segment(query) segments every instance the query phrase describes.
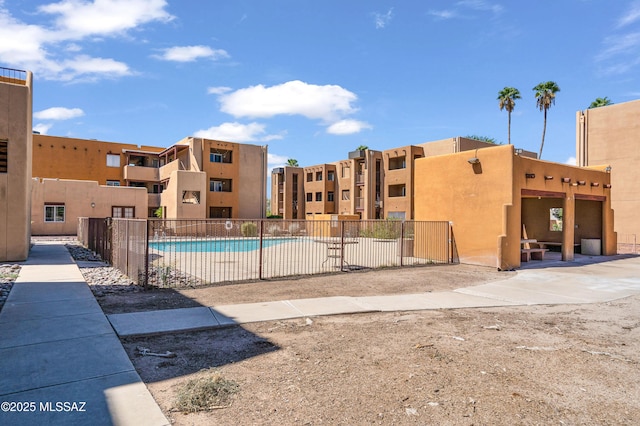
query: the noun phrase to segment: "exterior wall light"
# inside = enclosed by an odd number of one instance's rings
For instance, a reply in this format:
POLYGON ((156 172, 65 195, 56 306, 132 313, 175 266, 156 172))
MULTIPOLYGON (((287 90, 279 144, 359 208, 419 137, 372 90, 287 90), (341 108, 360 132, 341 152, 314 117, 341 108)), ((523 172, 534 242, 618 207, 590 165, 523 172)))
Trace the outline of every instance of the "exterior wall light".
POLYGON ((564 177, 561 179, 562 183, 569 183, 571 182, 571 178, 564 177))
POLYGON ((612 168, 611 166, 607 166, 605 169, 605 171, 609 173, 611 172, 612 168))
POLYGON ((604 188, 609 189, 611 189, 611 184, 604 184, 604 188))
POLYGON ((96 206, 95 202, 92 202, 91 205, 92 208, 95 208, 95 204, 96 206))
POLYGON ((553 176, 547 175, 545 175, 544 178, 546 180, 553 180, 553 176))
POLYGON ((533 173, 526 173, 525 176, 527 179, 531 179, 535 178, 535 174, 533 173))
POLYGON ((586 181, 578 181, 578 183, 577 181, 578 185, 582 186, 586 185, 586 181))
POLYGON ((594 187, 599 187, 600 184, 597 182, 591 182, 591 186, 594 187))
POLYGON ((475 157, 473 157, 467 160, 469 164, 479 164, 480 162, 479 158, 475 157))

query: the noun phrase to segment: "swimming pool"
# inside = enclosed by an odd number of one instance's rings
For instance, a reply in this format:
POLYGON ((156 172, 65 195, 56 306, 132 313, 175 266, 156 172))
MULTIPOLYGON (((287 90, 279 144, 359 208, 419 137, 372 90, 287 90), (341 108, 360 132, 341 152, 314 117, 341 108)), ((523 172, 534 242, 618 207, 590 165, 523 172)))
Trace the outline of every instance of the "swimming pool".
MULTIPOLYGON (((244 238, 240 239, 224 239, 202 240, 172 241, 149 242, 150 248, 165 252, 249 252, 259 249, 260 241, 256 238, 244 238)), ((293 238, 266 238, 262 240, 262 247, 266 248, 278 245, 284 243, 297 241, 299 239, 293 238)))

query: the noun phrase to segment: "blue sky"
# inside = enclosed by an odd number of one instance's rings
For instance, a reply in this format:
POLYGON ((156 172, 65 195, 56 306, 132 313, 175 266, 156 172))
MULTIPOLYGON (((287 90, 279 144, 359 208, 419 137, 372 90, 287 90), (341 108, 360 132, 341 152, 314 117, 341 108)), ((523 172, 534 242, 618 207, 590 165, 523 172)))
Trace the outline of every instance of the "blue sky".
POLYGON ((167 147, 189 135, 269 146, 269 167, 275 167, 294 157, 303 166, 341 160, 360 144, 379 150, 456 136, 482 135, 507 143, 507 113, 498 109, 497 93, 505 86, 517 87, 522 95, 512 115, 512 142, 518 147, 538 152, 544 116, 536 107, 533 86, 552 79, 562 88, 549 112, 543 159, 565 163, 575 156, 575 114, 600 96, 619 103, 640 98, 640 0, 609 0, 463 1, 295 0, 174 1, 168 0, 66 0, 60 1, 0 0, 0 66, 34 71, 34 128, 44 134, 167 147))

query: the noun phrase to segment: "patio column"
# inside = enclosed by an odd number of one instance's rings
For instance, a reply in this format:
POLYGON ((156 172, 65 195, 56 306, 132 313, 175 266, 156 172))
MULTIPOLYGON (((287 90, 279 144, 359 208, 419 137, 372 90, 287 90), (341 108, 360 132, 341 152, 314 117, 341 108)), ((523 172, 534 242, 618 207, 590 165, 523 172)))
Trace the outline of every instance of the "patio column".
POLYGON ((562 238, 563 238, 562 245, 562 261, 574 261, 575 215, 575 201, 574 194, 568 191, 563 202, 563 222, 562 227, 563 231, 562 238))

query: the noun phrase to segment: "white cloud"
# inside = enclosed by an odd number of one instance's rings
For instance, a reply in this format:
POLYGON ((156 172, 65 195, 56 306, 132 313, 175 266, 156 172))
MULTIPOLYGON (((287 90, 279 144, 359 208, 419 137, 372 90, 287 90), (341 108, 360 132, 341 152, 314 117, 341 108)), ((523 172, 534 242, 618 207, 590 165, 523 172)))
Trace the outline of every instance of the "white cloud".
POLYGON ((342 135, 358 133, 362 130, 366 129, 370 129, 371 127, 368 123, 356 120, 350 119, 344 119, 330 125, 327 129, 327 133, 338 135, 342 135))
POLYGON ((577 161, 576 157, 572 157, 574 156, 570 157, 565 161, 565 164, 575 166, 577 165, 577 161))
POLYGON ((458 16, 456 12, 455 11, 447 10, 431 10, 427 13, 430 15, 440 19, 450 19, 454 18, 458 16))
POLYGON ((376 12, 372 15, 374 15, 374 22, 376 29, 380 29, 385 28, 387 24, 388 25, 391 20, 393 16, 393 8, 390 8, 387 12, 383 14, 383 13, 376 12))
POLYGON ((218 95, 226 93, 232 90, 233 89, 228 87, 222 86, 218 87, 210 87, 207 89, 207 93, 210 94, 214 94, 218 95))
POLYGON ((198 45, 196 46, 177 46, 165 49, 164 49, 163 54, 154 56, 159 59, 178 62, 191 62, 203 58, 208 58, 214 60, 216 60, 229 57, 228 53, 224 50, 220 49, 213 49, 207 46, 198 45))
POLYGON ((268 169, 271 169, 279 167, 283 167, 287 165, 287 162, 290 157, 269 153, 268 152, 267 157, 268 169))
POLYGON ((56 15, 55 23, 57 28, 56 34, 63 39, 79 39, 87 36, 100 35, 108 36, 125 32, 146 23, 156 21, 167 22, 175 18, 164 9, 168 3, 164 0, 95 0, 91 2, 83 0, 64 0, 57 3, 53 3, 41 6, 38 11, 47 14, 56 15))
POLYGON ((631 3, 629 8, 619 20, 618 19, 617 28, 621 28, 628 25, 632 24, 640 19, 640 1, 635 1, 631 3))
POLYGON ((504 9, 501 5, 483 0, 462 0, 455 3, 453 9, 437 10, 431 10, 427 12, 430 15, 442 20, 458 18, 474 18, 474 12, 489 12, 493 15, 496 16, 502 13, 504 9))
POLYGON ((219 126, 214 126, 204 130, 200 130, 194 133, 194 137, 233 142, 267 141, 277 139, 281 139, 282 135, 266 135, 265 125, 258 123, 243 124, 235 122, 224 123, 219 126))
POLYGON ((237 90, 220 96, 221 110, 236 117, 266 118, 278 115, 300 115, 312 119, 318 119, 328 122, 332 122, 344 116, 355 112, 356 108, 351 105, 358 99, 355 94, 337 85, 326 85, 322 86, 310 84, 297 80, 270 87, 259 85, 237 90))
POLYGON ((46 134, 53 125, 54 124, 50 124, 40 123, 34 126, 33 127, 33 131, 37 132, 41 134, 46 134))
POLYGON ((34 113, 33 117, 40 120, 66 120, 79 117, 84 116, 84 112, 82 109, 78 108, 53 107, 34 113))
POLYGON ((73 79, 91 80, 103 77, 112 78, 134 74, 126 64, 110 58, 97 58, 76 54, 82 50, 82 41, 97 36, 120 36, 145 24, 156 21, 167 22, 174 18, 164 9, 168 6, 165 0, 96 0, 92 2, 84 0, 65 0, 41 6, 37 11, 42 15, 50 15, 56 17, 49 26, 27 24, 13 17, 1 0, 0 5, 0 63, 33 71, 39 78, 69 81, 73 79))

